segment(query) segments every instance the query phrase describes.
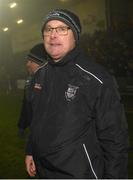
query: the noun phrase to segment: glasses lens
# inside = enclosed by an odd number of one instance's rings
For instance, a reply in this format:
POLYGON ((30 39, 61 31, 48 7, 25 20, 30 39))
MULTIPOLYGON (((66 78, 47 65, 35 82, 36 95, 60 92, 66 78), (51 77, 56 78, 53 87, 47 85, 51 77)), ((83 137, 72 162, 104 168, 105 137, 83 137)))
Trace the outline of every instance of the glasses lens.
POLYGON ((45 27, 44 31, 44 35, 50 35, 51 31, 52 33, 52 28, 48 27, 45 27))
POLYGON ((66 35, 67 33, 67 29, 68 31, 67 27, 57 27, 57 31, 59 35, 66 35))
POLYGON ((46 36, 51 35, 51 32, 52 34, 55 29, 56 33, 58 33, 58 35, 67 35, 68 33, 68 31, 70 28, 66 26, 62 26, 54 28, 49 27, 45 27, 44 31, 44 35, 46 36))

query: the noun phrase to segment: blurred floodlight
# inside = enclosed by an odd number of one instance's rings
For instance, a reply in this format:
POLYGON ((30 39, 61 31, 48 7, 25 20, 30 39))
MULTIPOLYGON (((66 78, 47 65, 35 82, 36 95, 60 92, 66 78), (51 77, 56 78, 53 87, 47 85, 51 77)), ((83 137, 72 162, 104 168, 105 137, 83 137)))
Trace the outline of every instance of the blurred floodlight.
POLYGON ((3 28, 4 33, 5 32, 9 30, 8 27, 4 27, 6 28, 3 28))
POLYGON ((17 6, 17 3, 14 2, 10 4, 10 8, 13 8, 17 6))
POLYGON ((23 19, 19 19, 17 22, 17 24, 19 24, 23 23, 23 19))
POLYGON ((60 0, 60 2, 67 2, 69 0, 60 0))

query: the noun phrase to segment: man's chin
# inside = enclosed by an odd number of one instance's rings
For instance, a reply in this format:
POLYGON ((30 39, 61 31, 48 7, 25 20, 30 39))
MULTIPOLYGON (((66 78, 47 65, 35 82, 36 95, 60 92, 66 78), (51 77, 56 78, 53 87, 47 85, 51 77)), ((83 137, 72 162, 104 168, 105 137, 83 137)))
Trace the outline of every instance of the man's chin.
POLYGON ((60 61, 61 60, 61 56, 57 55, 51 55, 52 59, 56 62, 60 61))

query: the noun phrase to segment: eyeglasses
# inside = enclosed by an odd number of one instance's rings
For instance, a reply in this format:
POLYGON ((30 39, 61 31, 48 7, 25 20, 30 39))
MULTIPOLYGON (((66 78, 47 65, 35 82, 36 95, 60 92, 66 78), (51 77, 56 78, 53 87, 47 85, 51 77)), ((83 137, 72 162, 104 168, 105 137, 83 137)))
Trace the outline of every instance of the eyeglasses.
POLYGON ((55 30, 57 34, 63 36, 68 34, 68 30, 70 30, 70 27, 64 26, 60 26, 55 28, 49 27, 45 27, 44 32, 44 36, 50 36, 53 32, 55 30))

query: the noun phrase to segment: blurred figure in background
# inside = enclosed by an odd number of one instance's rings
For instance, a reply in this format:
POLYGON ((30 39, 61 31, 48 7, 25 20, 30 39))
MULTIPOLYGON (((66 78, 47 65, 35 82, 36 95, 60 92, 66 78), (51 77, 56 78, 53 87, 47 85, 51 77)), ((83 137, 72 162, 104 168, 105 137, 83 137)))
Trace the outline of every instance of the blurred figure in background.
POLYGON ((34 77, 37 73, 43 66, 46 62, 46 54, 44 50, 44 46, 43 43, 39 43, 33 47, 32 48, 29 52, 26 58, 27 62, 26 63, 27 70, 29 74, 29 76, 26 81, 24 91, 24 95, 22 105, 22 107, 18 123, 19 135, 20 137, 24 137, 24 133, 26 128, 29 127, 32 119, 32 111, 31 102, 34 96, 34 94, 32 92, 33 89, 32 85, 34 81, 34 77))

